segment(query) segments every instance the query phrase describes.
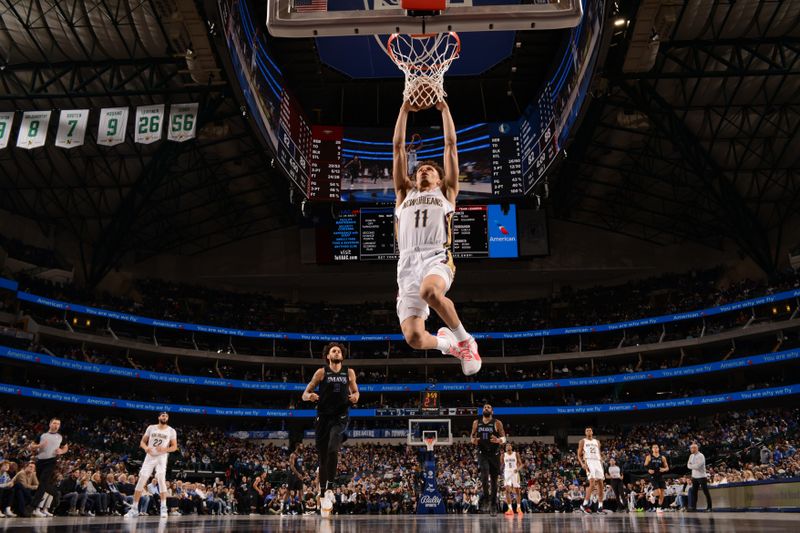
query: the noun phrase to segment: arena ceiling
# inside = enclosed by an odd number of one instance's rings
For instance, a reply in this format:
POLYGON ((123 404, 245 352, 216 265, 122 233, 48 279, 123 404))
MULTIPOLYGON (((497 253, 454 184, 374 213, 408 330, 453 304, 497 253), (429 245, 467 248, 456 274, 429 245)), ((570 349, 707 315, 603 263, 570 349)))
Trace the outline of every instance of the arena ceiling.
MULTIPOLYGON (((108 149, 88 143, 79 150, 67 151, 49 146, 33 151, 10 149, 0 151, 0 209, 36 219, 44 226, 62 228, 82 243, 80 260, 91 284, 127 257, 139 257, 166 252, 191 254, 293 223, 287 180, 271 168, 271 158, 243 112, 221 62, 227 53, 210 27, 216 2, 209 0, 10 0, 0 5, 0 111, 142 105, 149 103, 200 102, 202 127, 195 142, 138 145, 131 141, 108 149)), ((798 122, 800 118, 800 3, 769 0, 629 0, 619 2, 619 15, 631 23, 608 32, 590 102, 563 163, 549 179, 553 216, 662 244, 691 240, 714 247, 731 238, 768 273, 775 269, 782 231, 800 205, 798 122)), ((276 41, 274 53, 314 122, 392 125, 402 81, 351 80, 320 63, 311 39, 276 41)), ((559 32, 520 32, 513 56, 475 80, 462 80, 452 108, 461 123, 518 116, 545 75, 560 45, 559 32)), ((90 116, 89 131, 98 126, 96 113, 90 116)))
POLYGON ((90 133, 84 147, 67 151, 48 144, 37 150, 8 149, 0 151, 0 208, 66 231, 81 243, 81 260, 91 282, 97 282, 129 252, 140 255, 164 252, 191 254, 291 223, 287 181, 270 167, 270 158, 245 118, 220 62, 201 3, 190 0, 10 0, 0 5, 0 110, 72 109, 91 108, 88 132, 97 131, 98 108, 163 103, 200 102, 198 140, 180 143, 163 141, 148 145, 135 144, 130 136, 125 143, 110 148, 97 146, 90 133))
POLYGON ((717 247, 728 238, 768 273, 775 270, 781 250, 796 243, 783 243, 783 235, 800 209, 800 3, 768 0, 644 0, 620 3, 619 18, 631 20, 629 27, 617 27, 595 87, 595 95, 564 164, 553 179, 553 207, 555 216, 662 244, 691 241, 717 247))

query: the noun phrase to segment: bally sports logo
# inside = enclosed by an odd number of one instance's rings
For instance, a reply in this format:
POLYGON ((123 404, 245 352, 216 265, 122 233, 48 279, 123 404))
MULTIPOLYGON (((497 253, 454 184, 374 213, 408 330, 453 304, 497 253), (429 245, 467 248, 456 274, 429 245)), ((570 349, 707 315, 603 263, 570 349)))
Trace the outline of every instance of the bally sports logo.
POLYGON ((419 502, 420 504, 429 507, 434 507, 439 506, 442 502, 442 497, 437 495, 421 495, 419 502))

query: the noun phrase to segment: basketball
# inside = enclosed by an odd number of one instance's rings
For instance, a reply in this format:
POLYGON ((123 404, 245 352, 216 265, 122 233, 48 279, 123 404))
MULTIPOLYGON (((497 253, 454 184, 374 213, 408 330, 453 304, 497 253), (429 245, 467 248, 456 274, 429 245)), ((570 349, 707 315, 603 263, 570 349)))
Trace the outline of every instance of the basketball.
POLYGON ((429 109, 435 105, 441 100, 441 96, 435 84, 428 78, 417 78, 411 86, 407 88, 407 99, 412 106, 420 110, 429 109))

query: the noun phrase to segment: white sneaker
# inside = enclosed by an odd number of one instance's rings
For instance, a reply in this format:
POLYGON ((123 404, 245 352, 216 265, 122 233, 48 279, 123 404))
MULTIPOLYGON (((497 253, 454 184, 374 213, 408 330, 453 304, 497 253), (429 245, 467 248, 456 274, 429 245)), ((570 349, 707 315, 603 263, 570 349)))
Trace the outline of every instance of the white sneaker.
POLYGON ((454 334, 450 329, 446 327, 441 327, 437 333, 437 337, 446 339, 449 342, 450 346, 449 350, 446 352, 442 352, 446 355, 450 355, 459 359, 461 359, 461 353, 458 348, 458 342, 454 334))
POLYGON ((36 508, 31 513, 33 517, 42 518, 46 518, 47 516, 41 509, 37 508, 36 508))
POLYGON ((43 512, 46 516, 46 517, 50 518, 54 516, 53 513, 50 512, 46 509, 44 509, 43 512))
POLYGON ((135 518, 139 516, 138 512, 135 508, 131 508, 124 516, 124 518, 135 518))
POLYGON ((160 511, 160 517, 163 518, 167 518, 169 515, 168 510, 166 507, 162 507, 160 511))
POLYGON ((6 507, 5 511, 4 512, 5 516, 8 517, 13 518, 18 516, 12 511, 10 507, 6 507))
POLYGON ((478 352, 477 344, 474 338, 471 335, 468 340, 464 341, 458 343, 458 348, 460 355, 462 370, 465 375, 470 376, 475 374, 480 371, 482 365, 481 358, 478 352))

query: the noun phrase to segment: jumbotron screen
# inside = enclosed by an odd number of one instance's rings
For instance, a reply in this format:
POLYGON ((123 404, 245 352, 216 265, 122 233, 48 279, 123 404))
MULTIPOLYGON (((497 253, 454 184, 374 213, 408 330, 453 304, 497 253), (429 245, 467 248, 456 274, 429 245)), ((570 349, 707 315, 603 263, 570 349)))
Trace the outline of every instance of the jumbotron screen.
MULTIPOLYGON (((326 248, 318 253, 319 262, 385 261, 397 260, 399 254, 394 231, 394 209, 389 207, 345 209, 337 219, 330 234, 318 234, 318 244, 326 248)), ((467 205, 457 207, 453 220, 453 255, 455 259, 476 258, 518 258, 518 242, 516 206, 512 204, 505 209, 497 204, 482 205, 467 205)))

